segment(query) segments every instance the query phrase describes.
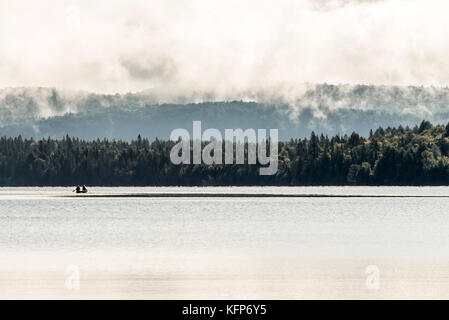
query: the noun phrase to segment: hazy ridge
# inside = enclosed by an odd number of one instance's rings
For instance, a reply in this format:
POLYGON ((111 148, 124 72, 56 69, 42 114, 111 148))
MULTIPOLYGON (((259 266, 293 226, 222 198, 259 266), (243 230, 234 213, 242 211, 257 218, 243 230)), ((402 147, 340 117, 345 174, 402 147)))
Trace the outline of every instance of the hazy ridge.
POLYGON ((8 88, 0 90, 0 136, 14 136, 19 135, 38 138, 51 136, 55 138, 68 135, 89 139, 104 138, 131 139, 140 134, 151 139, 158 138, 167 139, 172 129, 181 127, 191 130, 192 120, 202 120, 203 128, 212 127, 220 129, 229 128, 278 128, 280 137, 284 139, 307 136, 312 131, 331 135, 349 133, 355 131, 367 136, 370 129, 374 129, 380 126, 417 125, 424 119, 437 123, 446 123, 449 118, 449 88, 352 85, 305 84, 298 86, 282 86, 275 88, 261 88, 252 92, 236 92, 231 98, 211 93, 189 93, 155 89, 137 93, 109 95, 49 88, 8 88))

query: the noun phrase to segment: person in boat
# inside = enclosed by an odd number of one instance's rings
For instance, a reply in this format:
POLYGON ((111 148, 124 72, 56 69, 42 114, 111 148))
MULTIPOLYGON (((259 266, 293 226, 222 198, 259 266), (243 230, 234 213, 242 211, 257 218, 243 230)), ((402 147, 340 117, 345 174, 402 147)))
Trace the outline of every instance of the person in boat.
POLYGON ((82 188, 78 185, 75 190, 76 193, 80 193, 81 189, 82 188))
POLYGON ((87 193, 87 189, 85 185, 82 186, 82 191, 83 193, 87 193))

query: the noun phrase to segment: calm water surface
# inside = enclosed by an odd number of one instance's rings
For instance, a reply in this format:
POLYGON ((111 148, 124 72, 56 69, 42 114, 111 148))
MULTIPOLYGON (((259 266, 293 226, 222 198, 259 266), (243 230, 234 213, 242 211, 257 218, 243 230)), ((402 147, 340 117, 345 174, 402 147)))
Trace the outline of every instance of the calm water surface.
MULTIPOLYGON (((267 286, 276 294, 270 298, 329 297, 329 293, 346 296, 368 298, 389 296, 378 289, 375 294, 364 290, 365 264, 383 265, 389 282, 383 282, 391 296, 410 285, 419 293, 449 294, 441 284, 448 274, 445 265, 449 259, 449 198, 176 198, 64 198, 59 196, 72 195, 71 188, 0 188, 0 256, 4 270, 15 270, 12 274, 3 277, 4 295, 10 294, 16 297, 30 297, 30 279, 34 279, 33 286, 40 289, 41 296, 51 296, 62 290, 57 268, 69 262, 85 268, 91 291, 77 290, 78 297, 88 297, 103 287, 103 295, 97 296, 158 298, 163 297, 226 297, 253 298, 266 297, 267 286), (106 266, 111 272, 105 281, 101 281, 106 266), (240 291, 232 291, 232 278, 240 291), (298 287, 292 288, 292 278, 298 287), (111 289, 110 284, 123 289, 111 289), (135 276, 145 278, 137 282, 135 276), (317 284, 317 278, 322 280, 322 285, 317 284), (12 286, 11 277, 17 280, 12 286), (88 257, 96 257, 95 263, 88 257)), ((350 195, 410 195, 449 196, 449 188, 441 187, 412 188, 341 187, 257 188, 89 188, 91 194, 123 194, 161 192, 252 193, 283 193, 350 195)))

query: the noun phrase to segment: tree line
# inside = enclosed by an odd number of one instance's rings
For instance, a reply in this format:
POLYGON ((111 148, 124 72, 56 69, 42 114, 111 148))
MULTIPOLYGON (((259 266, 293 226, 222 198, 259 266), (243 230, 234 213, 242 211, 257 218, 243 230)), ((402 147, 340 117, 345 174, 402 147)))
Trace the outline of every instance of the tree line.
POLYGON ((158 140, 150 141, 140 136, 130 142, 117 140, 98 139, 93 142, 67 136, 62 139, 26 139, 19 137, 0 137, 0 186, 71 186, 79 184, 94 186, 148 186, 271 185, 287 186, 302 185, 449 185, 449 126, 435 125, 423 120, 420 125, 412 128, 408 127, 382 128, 370 132, 369 137, 363 137, 354 132, 349 135, 337 135, 330 137, 312 132, 309 138, 279 142, 279 162, 277 174, 270 176, 259 176, 259 165, 238 164, 228 165, 173 165, 170 160, 170 152, 175 142, 158 140))

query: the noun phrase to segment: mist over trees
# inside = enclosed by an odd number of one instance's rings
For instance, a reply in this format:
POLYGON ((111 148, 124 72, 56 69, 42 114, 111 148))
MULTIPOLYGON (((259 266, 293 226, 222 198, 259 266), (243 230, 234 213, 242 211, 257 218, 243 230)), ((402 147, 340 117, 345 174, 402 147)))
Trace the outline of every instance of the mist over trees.
POLYGON ((130 140, 140 134, 152 141, 156 138, 167 140, 171 131, 176 128, 191 128, 192 120, 201 120, 204 127, 216 128, 220 130, 227 128, 278 128, 280 138, 284 140, 301 137, 309 137, 312 131, 330 135, 344 135, 356 131, 362 136, 367 137, 371 128, 405 125, 413 126, 420 123, 421 119, 427 119, 433 123, 446 123, 449 118, 449 88, 440 88, 349 85, 323 85, 283 86, 269 90, 265 88, 251 92, 237 92, 230 97, 223 96, 212 93, 187 93, 153 90, 136 93, 110 95, 45 88, 11 88, 0 90, 0 136, 19 136, 37 139, 51 137, 60 139, 67 135, 89 140, 100 138, 130 140))
POLYGON ((87 141, 67 136, 58 140, 49 138, 40 140, 4 137, 0 139, 0 186, 70 186, 78 184, 113 186, 154 186, 265 185, 449 185, 449 126, 433 125, 427 121, 422 121, 419 126, 411 128, 403 126, 382 128, 370 132, 367 139, 356 133, 342 136, 336 135, 331 137, 313 132, 307 139, 293 139, 279 143, 279 169, 275 176, 260 176, 258 170, 259 165, 172 165, 169 155, 174 142, 158 140, 152 142, 140 136, 130 142, 102 140, 87 141))

